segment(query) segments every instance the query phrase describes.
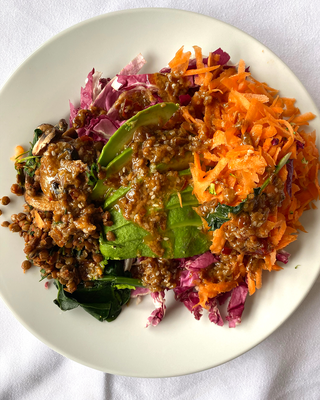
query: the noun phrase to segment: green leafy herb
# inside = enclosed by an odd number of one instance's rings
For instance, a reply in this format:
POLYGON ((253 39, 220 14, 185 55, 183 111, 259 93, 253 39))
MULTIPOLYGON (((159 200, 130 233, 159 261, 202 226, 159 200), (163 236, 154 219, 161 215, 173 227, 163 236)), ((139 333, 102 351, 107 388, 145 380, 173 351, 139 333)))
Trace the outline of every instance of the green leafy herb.
POLYGON ((210 194, 215 195, 216 195, 215 184, 213 183, 211 183, 209 187, 206 189, 208 190, 210 194))
POLYGON ((18 164, 19 163, 25 162, 24 171, 25 175, 28 175, 32 177, 34 176, 36 169, 40 167, 40 157, 38 156, 34 156, 32 153, 33 148, 39 138, 43 133, 39 128, 34 131, 34 135, 30 150, 28 152, 28 156, 24 158, 16 160, 18 164))
POLYGON ((88 184, 92 186, 95 186, 98 180, 97 176, 98 170, 98 165, 99 164, 96 163, 92 164, 90 170, 89 169, 86 173, 88 180, 88 184))
POLYGON ((301 265, 297 265, 296 267, 295 265, 295 269, 299 269, 297 268, 301 265))
POLYGON ((304 164, 307 165, 308 163, 308 162, 305 158, 304 156, 301 161, 303 165, 304 164))
POLYGON ((39 281, 40 282, 44 280, 49 275, 47 274, 45 269, 41 269, 40 271, 41 275, 41 277, 39 281))
POLYGON ((272 180, 273 176, 277 174, 288 161, 292 153, 290 153, 292 152, 288 153, 281 159, 279 163, 276 167, 274 173, 268 178, 266 180, 262 185, 260 188, 258 188, 254 189, 255 196, 261 193, 269 184, 272 180))
POLYGON ((220 228, 223 224, 231 219, 230 213, 231 214, 235 214, 235 215, 241 212, 243 208, 244 204, 246 200, 244 200, 238 205, 234 207, 219 203, 216 207, 214 212, 207 215, 206 220, 211 229, 209 230, 215 231, 215 230, 220 228))

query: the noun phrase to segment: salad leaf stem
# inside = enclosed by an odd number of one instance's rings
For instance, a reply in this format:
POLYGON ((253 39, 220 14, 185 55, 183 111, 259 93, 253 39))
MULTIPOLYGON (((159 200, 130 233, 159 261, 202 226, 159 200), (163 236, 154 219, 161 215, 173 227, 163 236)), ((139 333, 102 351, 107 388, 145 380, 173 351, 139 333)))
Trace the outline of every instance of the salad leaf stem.
POLYGON ((137 279, 128 277, 123 277, 117 276, 110 275, 106 276, 103 276, 103 277, 96 280, 94 281, 109 282, 115 285, 128 285, 138 287, 144 287, 141 281, 137 279))

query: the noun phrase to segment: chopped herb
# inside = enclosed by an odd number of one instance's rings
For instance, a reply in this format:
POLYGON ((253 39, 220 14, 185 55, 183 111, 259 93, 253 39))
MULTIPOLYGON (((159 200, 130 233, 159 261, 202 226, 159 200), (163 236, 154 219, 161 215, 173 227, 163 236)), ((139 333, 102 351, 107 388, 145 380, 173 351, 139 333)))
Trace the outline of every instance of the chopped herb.
POLYGON ((230 176, 234 177, 235 178, 237 177, 233 174, 231 173, 230 172, 230 176))
POLYGON ((294 214, 294 212, 292 211, 290 211, 290 214, 294 214))
POLYGON ((268 185, 271 181, 273 176, 277 174, 288 161, 292 153, 288 153, 281 159, 279 163, 276 167, 274 173, 268 178, 266 180, 262 185, 261 187, 254 190, 255 195, 257 195, 261 193, 268 185))
POLYGON ((215 209, 214 213, 211 213, 207 215, 206 220, 211 229, 209 230, 215 231, 215 230, 220 228, 223 224, 231 219, 230 213, 235 215, 241 212, 243 208, 244 204, 246 200, 244 200, 238 205, 234 207, 219 203, 218 204, 215 209))
POLYGON ((307 165, 308 163, 308 162, 305 158, 304 156, 301 161, 303 165, 304 164, 307 165))
POLYGON ((297 265, 296 267, 295 265, 295 269, 299 269, 297 268, 300 266, 302 265, 297 265))
POLYGON ((208 190, 210 194, 215 195, 216 195, 215 184, 213 183, 211 183, 209 187, 206 189, 208 190))
POLYGON ((40 282, 44 280, 49 275, 47 274, 45 269, 40 269, 41 277, 42 278, 38 281, 40 282))
POLYGON ((95 186, 98 180, 97 174, 98 172, 98 165, 99 164, 96 163, 92 164, 90 170, 89 167, 87 172, 86 170, 86 174, 88 179, 88 184, 92 186, 95 186))
POLYGON ((34 156, 32 153, 33 148, 39 138, 43 133, 40 129, 36 129, 34 132, 33 142, 29 144, 32 146, 28 152, 28 156, 22 159, 18 159, 15 163, 20 163, 25 162, 24 169, 24 173, 32 177, 34 176, 35 172, 40 166, 40 157, 38 156, 34 156))
POLYGON ((53 224, 54 225, 62 224, 64 222, 62 221, 54 221, 53 224))

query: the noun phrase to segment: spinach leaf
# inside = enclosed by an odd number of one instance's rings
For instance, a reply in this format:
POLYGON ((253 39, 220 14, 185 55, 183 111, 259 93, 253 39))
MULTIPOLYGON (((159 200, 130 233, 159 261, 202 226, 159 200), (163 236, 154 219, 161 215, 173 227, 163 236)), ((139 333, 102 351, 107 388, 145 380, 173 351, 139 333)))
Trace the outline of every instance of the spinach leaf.
MULTIPOLYGON (((168 211, 167 227, 166 231, 160 231, 163 238, 161 244, 165 251, 163 257, 168 259, 189 257, 203 253, 208 250, 210 246, 210 242, 207 236, 201 230, 202 221, 190 205, 185 207, 173 208, 168 211)), ((114 225, 104 227, 104 232, 112 231, 115 235, 115 241, 107 241, 102 235, 100 238, 100 250, 105 259, 112 260, 116 259, 121 260, 129 258, 144 257, 158 257, 152 251, 148 245, 148 241, 150 237, 150 233, 134 223, 125 219, 121 213, 114 208, 109 209, 110 214, 114 225)))
POLYGON ((63 290, 63 285, 57 280, 55 280, 54 283, 58 290, 57 297, 54 301, 54 302, 61 310, 66 311, 71 310, 79 306, 78 302, 73 299, 72 299, 71 295, 63 290))
POLYGON ((63 286, 59 281, 55 280, 55 285, 58 289, 57 299, 53 301, 61 310, 66 311, 71 310, 79 306, 99 321, 105 321, 112 322, 121 312, 122 306, 130 300, 131 289, 128 288, 120 289, 113 285, 113 281, 94 281, 93 287, 85 288, 83 284, 78 285, 77 290, 71 294, 64 291, 63 286))

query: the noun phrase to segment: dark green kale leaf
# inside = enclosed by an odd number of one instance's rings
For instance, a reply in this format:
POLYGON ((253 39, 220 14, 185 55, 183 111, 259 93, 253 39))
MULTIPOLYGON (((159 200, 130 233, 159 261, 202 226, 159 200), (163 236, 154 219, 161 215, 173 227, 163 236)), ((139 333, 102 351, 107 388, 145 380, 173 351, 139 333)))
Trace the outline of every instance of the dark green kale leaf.
POLYGON ((117 289, 111 282, 95 281, 93 287, 87 288, 82 284, 78 285, 77 290, 71 294, 64 291, 63 286, 59 281, 55 280, 55 285, 58 289, 57 299, 53 301, 61 310, 66 311, 71 310, 79 306, 99 321, 105 321, 112 322, 121 312, 122 306, 128 302, 130 298, 131 290, 129 289, 117 289))
POLYGON ((79 306, 99 321, 113 321, 121 312, 122 306, 128 302, 131 294, 131 290, 138 286, 143 286, 140 280, 132 278, 130 272, 123 269, 123 262, 118 260, 109 260, 105 268, 104 275, 101 279, 92 281, 93 287, 85 287, 83 283, 79 284, 76 291, 71 294, 65 291, 62 284, 56 279, 54 283, 58 290, 57 299, 53 301, 61 310, 66 311, 71 310, 79 306))
POLYGON ((231 214, 235 214, 235 215, 241 212, 243 208, 244 204, 246 200, 244 200, 238 205, 234 207, 219 203, 216 207, 214 212, 207 215, 205 218, 209 226, 211 231, 215 231, 215 230, 220 228, 223 224, 231 219, 230 213, 231 214))
POLYGON ((66 311, 71 310, 79 306, 78 302, 73 299, 70 294, 64 291, 63 289, 63 285, 57 280, 55 280, 54 283, 58 290, 57 297, 54 301, 54 302, 61 310, 66 311))

